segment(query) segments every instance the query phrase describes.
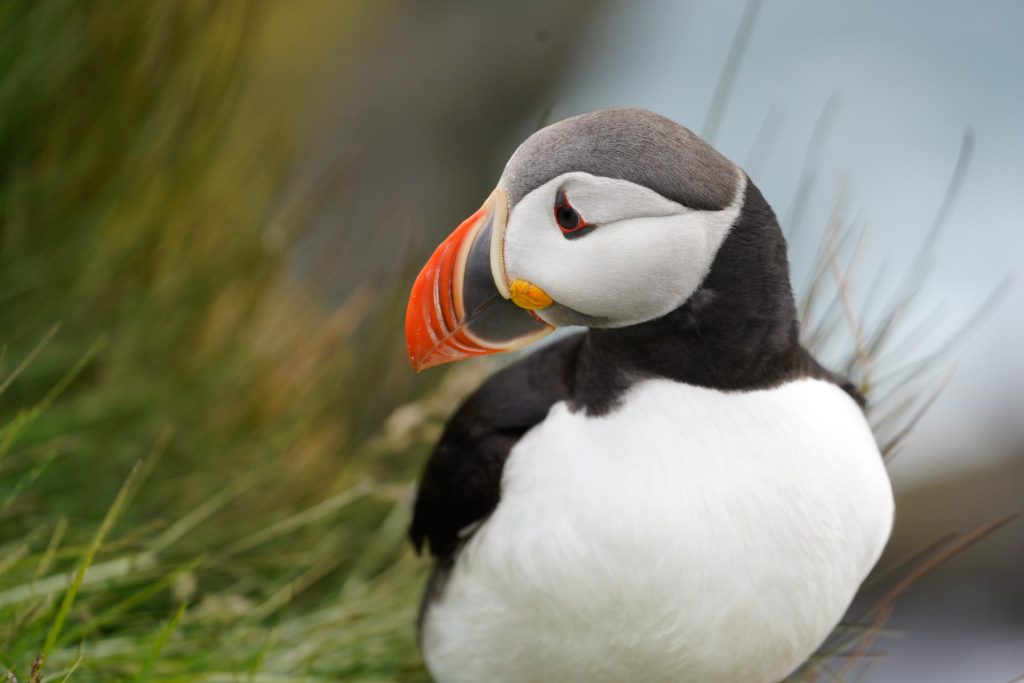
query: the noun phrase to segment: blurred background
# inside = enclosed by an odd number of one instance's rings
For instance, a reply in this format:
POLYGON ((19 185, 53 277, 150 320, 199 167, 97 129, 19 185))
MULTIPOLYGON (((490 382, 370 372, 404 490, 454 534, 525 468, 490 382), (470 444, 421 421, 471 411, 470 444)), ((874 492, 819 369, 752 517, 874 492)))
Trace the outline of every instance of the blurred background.
POLYGON ((39 668, 48 680, 427 681, 415 649, 415 605, 429 566, 404 544, 414 481, 449 412, 504 359, 478 360, 415 376, 405 359, 402 323, 411 279, 435 245, 488 195, 513 149, 540 124, 599 107, 629 105, 652 109, 690 127, 747 170, 779 215, 788 236, 806 343, 868 390, 872 421, 888 456, 899 503, 896 531, 879 573, 832 644, 794 680, 1009 682, 1024 674, 1024 523, 1015 519, 986 534, 1024 498, 1024 297, 1019 282, 1024 270, 1024 93, 1020 81, 1024 6, 1011 0, 987 2, 983 11, 954 2, 857 3, 617 1, 247 2, 14 0, 0 7, 0 664, 24 682, 39 668))

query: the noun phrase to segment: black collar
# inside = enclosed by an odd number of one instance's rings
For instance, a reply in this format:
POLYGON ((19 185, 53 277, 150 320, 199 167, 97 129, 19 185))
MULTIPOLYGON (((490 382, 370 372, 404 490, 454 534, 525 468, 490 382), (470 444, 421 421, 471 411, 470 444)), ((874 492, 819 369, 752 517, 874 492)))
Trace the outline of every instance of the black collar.
POLYGON ((589 330, 584 336, 570 379, 573 404, 591 414, 604 414, 613 408, 624 390, 640 379, 659 377, 721 390, 746 390, 769 387, 803 375, 819 376, 808 363, 825 373, 799 345, 799 331, 790 283, 785 241, 776 217, 759 191, 748 179, 744 203, 738 220, 722 244, 711 269, 698 291, 679 308, 660 318, 624 328, 589 330))

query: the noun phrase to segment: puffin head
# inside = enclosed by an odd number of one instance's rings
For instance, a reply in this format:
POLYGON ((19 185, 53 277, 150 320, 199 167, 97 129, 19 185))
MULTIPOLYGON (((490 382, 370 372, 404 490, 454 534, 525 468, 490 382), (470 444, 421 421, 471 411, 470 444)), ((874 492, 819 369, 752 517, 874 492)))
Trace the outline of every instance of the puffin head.
POLYGON ((744 172, 689 130, 657 114, 633 108, 612 108, 575 116, 537 131, 515 151, 490 197, 439 246, 416 279, 407 310, 406 333, 410 360, 417 370, 473 356, 522 348, 560 326, 580 325, 595 329, 625 328, 658 319, 685 305, 705 281, 727 236, 740 218, 749 182, 744 172))

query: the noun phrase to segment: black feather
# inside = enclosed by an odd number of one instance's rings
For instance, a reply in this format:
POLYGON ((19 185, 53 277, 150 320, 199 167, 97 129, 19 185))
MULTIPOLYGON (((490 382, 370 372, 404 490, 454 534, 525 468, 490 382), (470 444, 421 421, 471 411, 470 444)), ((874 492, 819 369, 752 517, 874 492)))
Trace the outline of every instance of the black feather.
POLYGON ((573 366, 583 335, 575 335, 544 347, 491 377, 459 408, 448 424, 424 471, 415 505, 410 537, 418 552, 427 541, 433 555, 446 558, 457 550, 461 530, 489 516, 498 503, 503 466, 510 450, 525 432, 543 420, 554 403, 568 399, 573 366))

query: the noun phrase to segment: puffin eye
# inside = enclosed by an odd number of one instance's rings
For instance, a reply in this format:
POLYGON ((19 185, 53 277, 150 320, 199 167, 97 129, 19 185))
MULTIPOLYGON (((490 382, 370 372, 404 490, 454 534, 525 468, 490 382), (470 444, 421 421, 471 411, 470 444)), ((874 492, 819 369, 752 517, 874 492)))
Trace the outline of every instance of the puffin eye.
POLYGON ((563 205, 556 209, 556 214, 558 222, 561 228, 565 230, 571 230, 576 229, 580 222, 580 216, 571 206, 563 205))
POLYGON ((590 231, 594 226, 588 224, 578 212, 572 207, 567 198, 565 192, 560 190, 557 194, 554 209, 554 214, 555 220, 563 234, 567 238, 573 238, 578 237, 590 231))

